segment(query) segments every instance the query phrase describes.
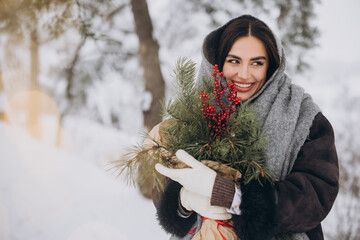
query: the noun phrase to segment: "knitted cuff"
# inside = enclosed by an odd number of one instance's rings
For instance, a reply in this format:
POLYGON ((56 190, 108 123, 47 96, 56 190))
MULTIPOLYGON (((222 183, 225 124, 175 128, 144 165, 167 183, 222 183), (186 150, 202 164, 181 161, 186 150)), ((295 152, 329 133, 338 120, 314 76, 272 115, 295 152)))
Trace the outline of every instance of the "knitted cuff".
POLYGON ((234 182, 223 177, 218 174, 217 174, 213 188, 211 199, 211 205, 215 206, 219 206, 223 207, 230 208, 232 204, 235 192, 235 184, 234 182))
POLYGON ((183 218, 187 218, 190 217, 193 212, 194 211, 189 211, 184 207, 182 206, 181 201, 181 196, 179 195, 181 195, 179 192, 178 203, 178 215, 183 218))

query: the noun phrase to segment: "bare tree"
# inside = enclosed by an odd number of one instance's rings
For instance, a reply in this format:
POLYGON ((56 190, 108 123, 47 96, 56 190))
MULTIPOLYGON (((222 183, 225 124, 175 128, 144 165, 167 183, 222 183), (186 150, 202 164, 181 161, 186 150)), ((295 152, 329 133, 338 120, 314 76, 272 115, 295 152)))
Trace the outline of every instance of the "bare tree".
MULTIPOLYGON (((0 119, 1 121, 5 121, 7 120, 6 113, 5 114, 4 109, 1 108, 4 107, 0 105, 0 119)), ((3 95, 4 87, 2 79, 2 76, 1 65, 0 68, 0 98, 2 93, 3 95)), ((0 100, 1 101, 1 98, 0 100)), ((0 103, 1 105, 1 102, 0 103)))
MULTIPOLYGON (((132 10, 134 16, 136 32, 140 43, 140 47, 139 51, 140 57, 140 61, 144 71, 145 89, 152 94, 152 101, 149 109, 144 111, 144 126, 147 132, 148 132, 157 124, 162 121, 161 110, 161 101, 165 95, 165 83, 162 76, 160 66, 159 55, 158 57, 159 46, 158 42, 153 38, 152 34, 153 30, 152 23, 147 5, 146 0, 131 0, 132 10)), ((149 180, 139 184, 140 192, 146 197, 151 198, 152 194, 152 181, 151 177, 149 180)), ((140 169, 139 175, 142 175, 141 168, 140 169)))
POLYGON ((140 61, 144 71, 145 89, 151 93, 152 97, 150 108, 144 111, 144 126, 147 131, 149 131, 162 120, 161 113, 161 101, 165 95, 165 85, 161 71, 159 58, 158 54, 159 50, 159 44, 153 37, 153 28, 146 0, 131 0, 132 10, 134 16, 136 32, 140 43, 140 47, 139 51, 140 57, 140 61))
MULTIPOLYGON (((25 45, 29 50, 29 55, 30 69, 23 71, 30 77, 24 77, 22 85, 20 89, 13 89, 13 91, 26 90, 41 90, 41 85, 39 82, 39 75, 40 69, 39 62, 39 51, 40 45, 57 38, 70 26, 72 27, 74 24, 71 14, 71 8, 73 4, 71 0, 60 1, 16 0, 5 0, 0 2, 0 33, 8 36, 7 46, 16 47, 17 45, 25 45), (51 17, 46 17, 47 21, 45 23, 43 17, 49 13, 53 13, 51 17)), ((31 134, 35 137, 40 137, 38 118, 41 113, 42 102, 40 98, 36 97, 34 98, 32 94, 28 94, 26 106, 27 116, 27 125, 29 130, 32 129, 31 134)), ((15 58, 21 58, 13 54, 8 54, 6 59, 15 58)), ((12 68, 15 66, 4 66, 8 68, 12 68)), ((17 70, 10 69, 12 72, 17 70)))

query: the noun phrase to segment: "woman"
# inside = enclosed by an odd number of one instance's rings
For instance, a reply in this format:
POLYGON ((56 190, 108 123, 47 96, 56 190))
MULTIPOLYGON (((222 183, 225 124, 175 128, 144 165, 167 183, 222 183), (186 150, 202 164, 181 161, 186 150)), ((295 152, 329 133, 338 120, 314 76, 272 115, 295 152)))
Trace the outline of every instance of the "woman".
POLYGON ((338 191, 338 167, 333 130, 330 124, 320 111, 309 95, 301 88, 293 84, 285 73, 285 58, 283 49, 265 23, 249 15, 244 15, 232 20, 208 35, 203 44, 203 61, 201 65, 200 77, 209 77, 212 71, 212 65, 218 64, 228 82, 234 82, 237 96, 254 105, 268 141, 266 153, 268 167, 273 171, 278 180, 274 185, 268 184, 260 185, 256 180, 245 186, 240 186, 218 175, 214 171, 198 162, 184 151, 178 151, 177 157, 192 168, 184 171, 165 168, 162 164, 156 166, 157 171, 171 179, 156 204, 160 223, 166 231, 172 234, 174 239, 191 239, 194 227, 202 225, 200 216, 223 220, 233 219, 236 234, 241 240, 258 239, 275 239, 278 234, 286 233, 292 239, 308 239, 313 240, 324 239, 321 226, 321 222, 330 211, 338 191))

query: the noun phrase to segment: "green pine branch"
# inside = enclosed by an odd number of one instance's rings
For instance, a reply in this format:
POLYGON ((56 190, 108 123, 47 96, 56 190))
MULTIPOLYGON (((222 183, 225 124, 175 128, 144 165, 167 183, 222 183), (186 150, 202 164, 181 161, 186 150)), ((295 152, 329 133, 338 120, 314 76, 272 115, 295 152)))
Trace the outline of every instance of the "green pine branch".
POLYGON ((168 118, 165 124, 160 125, 160 133, 163 139, 160 144, 154 140, 154 146, 150 147, 139 146, 131 151, 131 156, 125 156, 125 160, 115 167, 121 169, 121 175, 126 169, 131 177, 137 170, 144 173, 137 180, 143 181, 153 176, 155 187, 162 188, 163 177, 155 171, 154 167, 157 162, 161 163, 169 167, 176 168, 176 163, 173 158, 177 150, 182 149, 186 151, 195 158, 199 160, 212 160, 226 165, 242 172, 242 180, 245 185, 253 180, 258 180, 261 184, 265 181, 274 182, 274 174, 266 167, 265 154, 267 143, 266 137, 261 132, 261 125, 257 120, 255 108, 245 103, 240 103, 237 107, 237 111, 227 121, 226 129, 220 134, 213 135, 213 129, 209 128, 210 121, 204 118, 201 109, 203 106, 200 97, 200 87, 209 95, 209 102, 214 101, 212 94, 214 83, 213 79, 209 79, 203 78, 201 83, 195 85, 195 63, 184 58, 180 58, 174 71, 176 82, 176 93, 175 98, 170 100, 167 104, 163 103, 164 109, 164 113, 168 118))

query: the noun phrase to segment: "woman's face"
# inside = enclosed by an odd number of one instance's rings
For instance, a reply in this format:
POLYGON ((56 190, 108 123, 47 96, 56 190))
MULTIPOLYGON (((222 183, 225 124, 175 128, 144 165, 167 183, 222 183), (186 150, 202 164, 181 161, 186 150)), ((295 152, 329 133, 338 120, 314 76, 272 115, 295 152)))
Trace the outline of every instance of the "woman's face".
POLYGON ((235 85, 235 89, 237 93, 237 97, 241 97, 242 100, 247 100, 257 92, 265 83, 268 66, 268 56, 264 45, 262 41, 255 37, 249 36, 243 37, 236 40, 230 50, 225 60, 223 67, 224 78, 229 82, 233 82, 235 85))

